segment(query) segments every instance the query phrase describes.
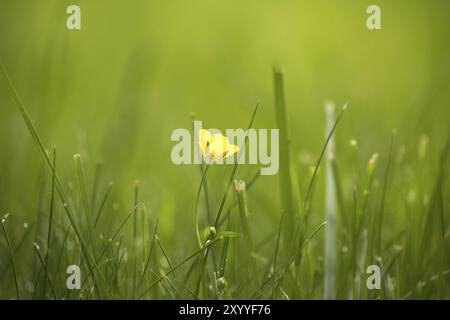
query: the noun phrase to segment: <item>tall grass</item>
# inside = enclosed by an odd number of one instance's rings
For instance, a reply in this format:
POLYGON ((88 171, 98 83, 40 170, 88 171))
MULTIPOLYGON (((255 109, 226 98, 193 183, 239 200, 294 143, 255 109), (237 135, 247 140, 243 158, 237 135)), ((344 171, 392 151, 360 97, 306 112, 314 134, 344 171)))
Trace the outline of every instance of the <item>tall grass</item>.
MULTIPOLYGON (((270 187, 273 195, 280 193, 280 205, 257 210, 257 202, 274 204, 273 199, 261 199, 257 188, 269 187, 259 175, 247 175, 238 164, 223 169, 227 175, 218 182, 205 186, 206 178, 211 180, 224 173, 213 166, 201 168, 201 177, 187 183, 188 203, 180 203, 180 213, 190 217, 192 225, 168 229, 159 222, 164 213, 155 213, 150 202, 141 194, 146 185, 141 182, 129 187, 132 200, 123 205, 112 183, 104 183, 105 166, 82 161, 82 154, 74 155, 72 175, 61 175, 63 159, 56 160, 56 147, 51 156, 4 66, 0 64, 7 85, 46 170, 51 185, 43 187, 41 214, 24 227, 15 212, 2 218, 3 236, 0 241, 0 298, 89 299, 225 299, 229 298, 276 299, 372 299, 429 298, 448 299, 450 295, 450 258, 448 158, 450 146, 446 143, 437 162, 423 146, 418 153, 400 157, 399 137, 394 133, 383 152, 366 159, 360 148, 365 147, 363 138, 342 144, 343 135, 336 135, 338 127, 349 124, 344 116, 345 106, 335 115, 331 107, 326 108, 326 138, 312 158, 313 169, 300 166, 291 153, 283 74, 274 70, 276 126, 280 129, 280 169, 278 182, 270 187), (69 290, 66 286, 66 267, 73 264, 80 265, 82 272, 81 290, 69 290), (379 264, 382 270, 382 289, 371 290, 366 286, 367 266, 379 264), (340 164, 348 158, 353 164, 350 169, 340 164), (261 230, 269 215, 276 218, 261 230), (36 234, 34 240, 27 237, 33 227, 36 234), (201 204, 202 195, 206 198, 205 205, 201 204)), ((258 103, 251 114, 247 129, 255 126, 258 103)))
POLYGON ((280 133, 279 148, 280 156, 279 154, 280 169, 279 167, 280 187, 281 210, 285 212, 284 233, 283 233, 286 243, 290 243, 293 239, 295 222, 297 214, 294 204, 291 175, 290 142, 289 137, 284 87, 284 82, 283 71, 275 68, 273 72, 274 82, 275 111, 277 127, 278 127, 280 133))
MULTIPOLYGON (((336 274, 336 262, 337 258, 336 247, 337 212, 336 197, 336 190, 335 179, 333 171, 333 160, 335 152, 335 140, 333 135, 327 147, 326 162, 326 180, 325 203, 325 212, 327 224, 325 236, 324 269, 324 299, 335 299, 336 274)), ((325 107, 326 123, 326 137, 330 134, 335 120, 334 117, 334 105, 329 101, 325 107)))

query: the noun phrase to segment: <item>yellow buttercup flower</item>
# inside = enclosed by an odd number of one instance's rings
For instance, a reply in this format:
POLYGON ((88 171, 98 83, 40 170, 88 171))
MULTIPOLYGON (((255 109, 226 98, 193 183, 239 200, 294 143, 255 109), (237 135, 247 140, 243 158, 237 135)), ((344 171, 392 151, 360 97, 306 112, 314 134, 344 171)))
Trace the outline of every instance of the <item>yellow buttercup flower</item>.
POLYGON ((219 133, 211 135, 209 131, 202 128, 199 133, 199 144, 202 155, 214 159, 223 159, 239 151, 239 147, 233 144, 230 144, 228 138, 219 133))

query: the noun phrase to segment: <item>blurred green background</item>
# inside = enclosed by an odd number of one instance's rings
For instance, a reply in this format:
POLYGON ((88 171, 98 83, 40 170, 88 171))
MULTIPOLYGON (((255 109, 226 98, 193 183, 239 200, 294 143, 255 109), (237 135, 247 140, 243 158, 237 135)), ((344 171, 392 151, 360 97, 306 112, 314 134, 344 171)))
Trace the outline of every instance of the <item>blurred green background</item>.
MULTIPOLYGON (((193 208, 196 190, 200 179, 196 165, 175 166, 170 159, 172 129, 191 128, 191 112, 209 128, 245 128, 257 101, 262 102, 254 126, 258 128, 276 128, 271 68, 282 67, 285 73, 287 107, 293 162, 300 166, 299 183, 302 191, 309 181, 301 179, 316 160, 325 140, 323 104, 328 99, 340 106, 349 102, 349 108, 337 131, 337 156, 345 173, 354 171, 349 158, 349 139, 356 139, 359 143, 362 163, 366 163, 373 152, 379 152, 382 160, 386 159, 391 130, 397 127, 399 143, 407 146, 407 156, 413 154, 421 133, 429 135, 432 158, 436 160, 448 134, 450 52, 448 15, 450 11, 450 2, 445 0, 421 1, 399 0, 394 1, 332 0, 305 1, 293 0, 206 1, 202 0, 140 1, 21 1, 1 0, 0 5, 0 58, 6 67, 48 148, 57 145, 57 170, 68 187, 76 181, 71 155, 81 153, 86 170, 88 183, 92 183, 96 161, 103 160, 101 181, 104 188, 110 180, 115 182, 106 217, 123 217, 132 208, 134 180, 140 180, 140 196, 154 215, 161 217, 161 234, 177 253, 194 240, 193 208), (382 30, 368 31, 366 8, 374 2, 381 7, 382 30), (81 6, 81 30, 68 30, 66 9, 71 3, 81 6)), ((11 221, 32 221, 36 214, 41 193, 49 194, 48 175, 42 171, 42 162, 9 93, 5 79, 0 77, 0 214, 12 212, 11 221)), ((264 176, 259 178, 249 198, 249 206, 257 218, 256 237, 263 237, 279 218, 278 176, 264 176)), ((209 174, 212 208, 218 207, 230 166, 216 166, 209 174)), ((238 170, 237 177, 246 179, 256 172, 257 166, 245 166, 238 170)), ((323 221, 322 207, 317 205, 313 222, 323 221)), ((351 193, 351 185, 344 176, 345 191, 351 193)), ((319 202, 323 192, 317 192, 316 197, 319 202)))

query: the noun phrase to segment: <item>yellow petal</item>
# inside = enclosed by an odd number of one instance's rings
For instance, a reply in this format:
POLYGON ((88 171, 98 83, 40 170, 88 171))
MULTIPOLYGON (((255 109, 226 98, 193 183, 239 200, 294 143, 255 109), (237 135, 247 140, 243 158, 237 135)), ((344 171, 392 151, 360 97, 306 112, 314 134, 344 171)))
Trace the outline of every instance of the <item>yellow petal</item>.
POLYGON ((209 151, 209 155, 213 158, 221 158, 225 156, 227 149, 228 143, 228 139, 220 133, 217 133, 211 136, 211 142, 208 147, 209 151))
POLYGON ((206 150, 208 146, 211 142, 211 135, 208 130, 202 129, 199 132, 199 144, 201 152, 204 156, 206 154, 206 150))
POLYGON ((227 157, 233 154, 238 152, 240 149, 239 147, 233 144, 228 144, 227 149, 227 151, 225 157, 227 157))

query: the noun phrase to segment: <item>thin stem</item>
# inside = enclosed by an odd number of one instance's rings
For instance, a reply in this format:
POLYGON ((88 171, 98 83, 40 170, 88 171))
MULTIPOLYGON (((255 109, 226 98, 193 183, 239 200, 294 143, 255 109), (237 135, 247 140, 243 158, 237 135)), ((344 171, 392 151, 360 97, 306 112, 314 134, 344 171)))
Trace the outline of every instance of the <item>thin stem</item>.
POLYGON ((195 202, 194 215, 194 220, 196 231, 196 235, 199 246, 202 247, 202 242, 200 234, 198 219, 198 204, 202 187, 204 181, 209 168, 210 167, 208 163, 202 175, 200 183, 198 188, 195 202))
POLYGON ((52 227, 53 217, 54 205, 55 183, 56 158, 56 149, 54 146, 53 153, 52 181, 51 196, 50 207, 49 218, 49 222, 47 240, 47 251, 44 259, 45 261, 44 282, 43 295, 45 298, 47 280, 48 276, 48 268, 50 252, 51 241, 52 227))
POLYGON ((8 247, 10 253, 12 268, 15 286, 17 299, 20 300, 19 288, 18 283, 16 266, 13 251, 8 234, 7 230, 5 225, 6 219, 9 214, 7 214, 1 219, 1 223, 5 237, 8 247))

